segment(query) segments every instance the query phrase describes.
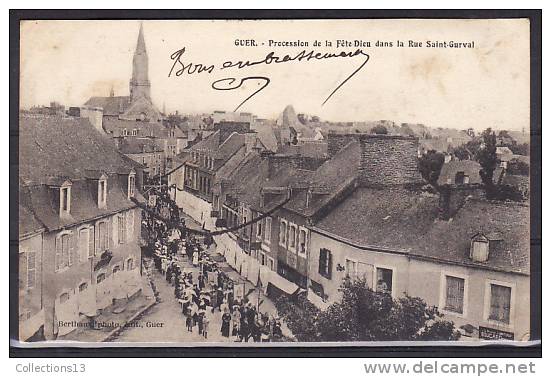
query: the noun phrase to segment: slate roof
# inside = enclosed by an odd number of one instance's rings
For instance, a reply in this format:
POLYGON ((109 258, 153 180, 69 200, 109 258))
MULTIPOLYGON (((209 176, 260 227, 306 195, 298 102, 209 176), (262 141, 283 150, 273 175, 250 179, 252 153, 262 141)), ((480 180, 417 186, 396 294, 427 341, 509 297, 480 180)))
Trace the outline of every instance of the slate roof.
MULTIPOLYGON (((448 179, 451 179, 451 184, 455 184, 455 177, 458 172, 464 172, 469 178, 469 184, 481 184, 482 182, 479 172, 481 168, 480 164, 476 161, 470 160, 453 160, 443 165, 438 180, 438 184, 441 185, 447 184, 448 179)), ((503 170, 504 169, 498 166, 494 171, 494 182, 498 182, 500 176, 503 170)))
POLYGON ((104 115, 114 115, 118 116, 126 111, 130 105, 130 96, 110 96, 108 97, 92 97, 87 101, 85 102, 84 106, 99 107, 103 108, 104 115))
POLYGON ((216 159, 226 161, 244 145, 245 141, 245 137, 243 134, 233 133, 224 140, 221 140, 220 131, 218 130, 191 147, 186 151, 193 151, 208 152, 208 154, 216 159))
POLYGON ((119 152, 126 154, 136 154, 158 152, 162 152, 163 150, 156 142, 155 140, 145 138, 141 138, 129 137, 130 138, 121 139, 119 143, 119 152))
MULTIPOLYGON (((34 214, 35 219, 49 230, 63 227, 93 219, 108 214, 135 207, 134 203, 128 200, 126 193, 127 176, 135 166, 127 157, 118 152, 112 139, 96 130, 87 119, 79 118, 47 117, 34 117, 20 116, 19 145, 20 202, 26 217, 25 208, 34 214), (55 203, 59 196, 59 189, 52 187, 67 181, 71 184, 71 214, 66 217, 60 217, 55 203), (108 179, 107 205, 104 210, 97 207, 97 178, 104 173, 108 179)), ((25 220, 19 223, 24 229, 33 228, 32 221, 29 227, 25 220)), ((143 199, 140 194, 136 193, 137 199, 143 199)))
POLYGON ((412 192, 403 188, 393 188, 379 189, 359 187, 345 200, 338 205, 324 218, 317 223, 315 228, 364 247, 407 253, 414 257, 510 272, 529 274, 530 233, 529 224, 529 207, 523 204, 490 202, 482 200, 469 199, 450 221, 438 220, 438 197, 430 195, 412 192), (469 257, 471 237, 480 232, 484 234, 500 234, 504 240, 498 242, 496 247, 491 247, 489 260, 484 263, 473 262, 469 257))
POLYGON ((134 129, 138 130, 138 137, 149 137, 162 138, 167 136, 167 131, 161 123, 153 122, 147 122, 127 120, 118 119, 110 117, 104 117, 103 122, 103 129, 113 137, 118 137, 123 136, 123 130, 126 129, 128 137, 133 137, 131 134, 134 129))

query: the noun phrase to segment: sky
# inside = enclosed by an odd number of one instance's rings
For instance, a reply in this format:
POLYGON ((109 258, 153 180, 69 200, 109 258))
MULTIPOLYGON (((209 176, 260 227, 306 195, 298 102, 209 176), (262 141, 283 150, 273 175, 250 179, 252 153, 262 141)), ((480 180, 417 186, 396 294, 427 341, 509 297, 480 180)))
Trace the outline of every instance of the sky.
MULTIPOLYGON (((167 112, 206 113, 216 110, 231 111, 265 83, 266 79, 247 79, 236 90, 213 90, 214 81, 235 77, 234 86, 247 77, 268 77, 270 83, 242 105, 239 111, 252 112, 260 117, 276 118, 289 103, 299 113, 313 114, 330 121, 361 121, 390 120, 400 123, 421 123, 433 127, 482 130, 486 128, 517 130, 529 129, 529 22, 523 19, 503 20, 278 20, 240 21, 180 20, 142 21, 149 60, 149 76, 153 102, 161 109, 165 106, 167 112), (271 51, 280 56, 297 54, 302 50, 326 53, 354 52, 358 47, 336 47, 336 40, 371 41, 371 47, 360 47, 369 57, 368 62, 323 104, 329 94, 365 61, 364 55, 350 57, 275 64, 259 64, 251 67, 220 69, 225 61, 261 61, 271 51), (181 62, 216 66, 211 72, 168 76, 174 62, 170 55, 184 47, 181 62), (408 47, 408 41, 446 41, 475 42, 473 49, 408 47), (308 41, 309 47, 269 47, 269 41, 308 41), (235 40, 255 39, 257 46, 235 46, 235 40), (375 47, 375 41, 393 42, 393 47, 375 47), (403 40, 405 47, 396 47, 396 40, 403 40), (312 46, 315 40, 321 41, 321 47, 312 46), (325 46, 325 40, 332 41, 332 46, 325 46)), ((108 96, 112 87, 116 95, 127 95, 140 21, 64 21, 25 21, 21 23, 20 105, 24 108, 56 101, 68 106, 80 106, 91 96, 108 96)), ((225 81, 218 84, 221 88, 229 83, 225 81)))

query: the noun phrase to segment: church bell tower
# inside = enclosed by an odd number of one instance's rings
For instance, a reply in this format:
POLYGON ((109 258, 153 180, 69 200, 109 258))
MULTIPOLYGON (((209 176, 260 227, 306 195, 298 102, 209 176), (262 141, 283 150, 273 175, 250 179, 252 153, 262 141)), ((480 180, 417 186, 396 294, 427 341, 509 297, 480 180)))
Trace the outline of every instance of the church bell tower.
POLYGON ((133 58, 133 66, 132 77, 130 81, 130 99, 132 103, 139 98, 143 97, 150 100, 150 82, 148 78, 148 59, 144 37, 143 30, 143 23, 140 23, 139 33, 135 52, 133 58))

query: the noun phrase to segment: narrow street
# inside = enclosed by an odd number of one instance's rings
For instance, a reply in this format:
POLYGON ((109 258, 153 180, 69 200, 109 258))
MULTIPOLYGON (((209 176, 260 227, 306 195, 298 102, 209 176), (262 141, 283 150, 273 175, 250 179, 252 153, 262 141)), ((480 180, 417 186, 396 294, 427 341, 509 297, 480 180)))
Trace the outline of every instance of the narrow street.
MULTIPOLYGON (((213 312, 206 310, 209 322, 208 340, 198 333, 198 326, 194 327, 193 332, 188 332, 185 323, 185 317, 181 311, 180 305, 174 294, 174 287, 167 282, 165 278, 155 267, 151 259, 144 259, 144 265, 149 272, 157 297, 157 304, 153 306, 131 325, 126 327, 110 341, 123 342, 229 342, 237 341, 235 337, 226 338, 221 335, 221 313, 218 309, 213 312)), ((276 310, 274 304, 264 295, 258 296, 258 292, 251 283, 241 278, 241 283, 245 283, 245 291, 249 300, 254 303, 260 302, 260 311, 275 314, 276 310)), ((179 264, 183 270, 193 271, 195 277, 199 274, 199 269, 191 265, 185 256, 180 256, 179 264)), ((215 246, 209 248, 209 255, 215 253, 215 246)), ((284 334, 289 332, 284 325, 284 334)), ((224 261, 219 264, 228 266, 224 261)))

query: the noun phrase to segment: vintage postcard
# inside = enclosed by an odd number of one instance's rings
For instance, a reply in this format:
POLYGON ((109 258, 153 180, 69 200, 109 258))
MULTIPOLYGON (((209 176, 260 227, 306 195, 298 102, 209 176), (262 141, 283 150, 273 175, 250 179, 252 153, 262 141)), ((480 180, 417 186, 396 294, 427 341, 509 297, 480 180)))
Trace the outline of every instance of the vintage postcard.
POLYGON ((18 346, 82 345, 255 346, 344 344, 349 345, 394 342, 463 344, 487 341, 526 344, 534 339, 531 329, 530 250, 530 20, 516 19, 89 20, 25 20, 20 22, 18 305, 18 346))

